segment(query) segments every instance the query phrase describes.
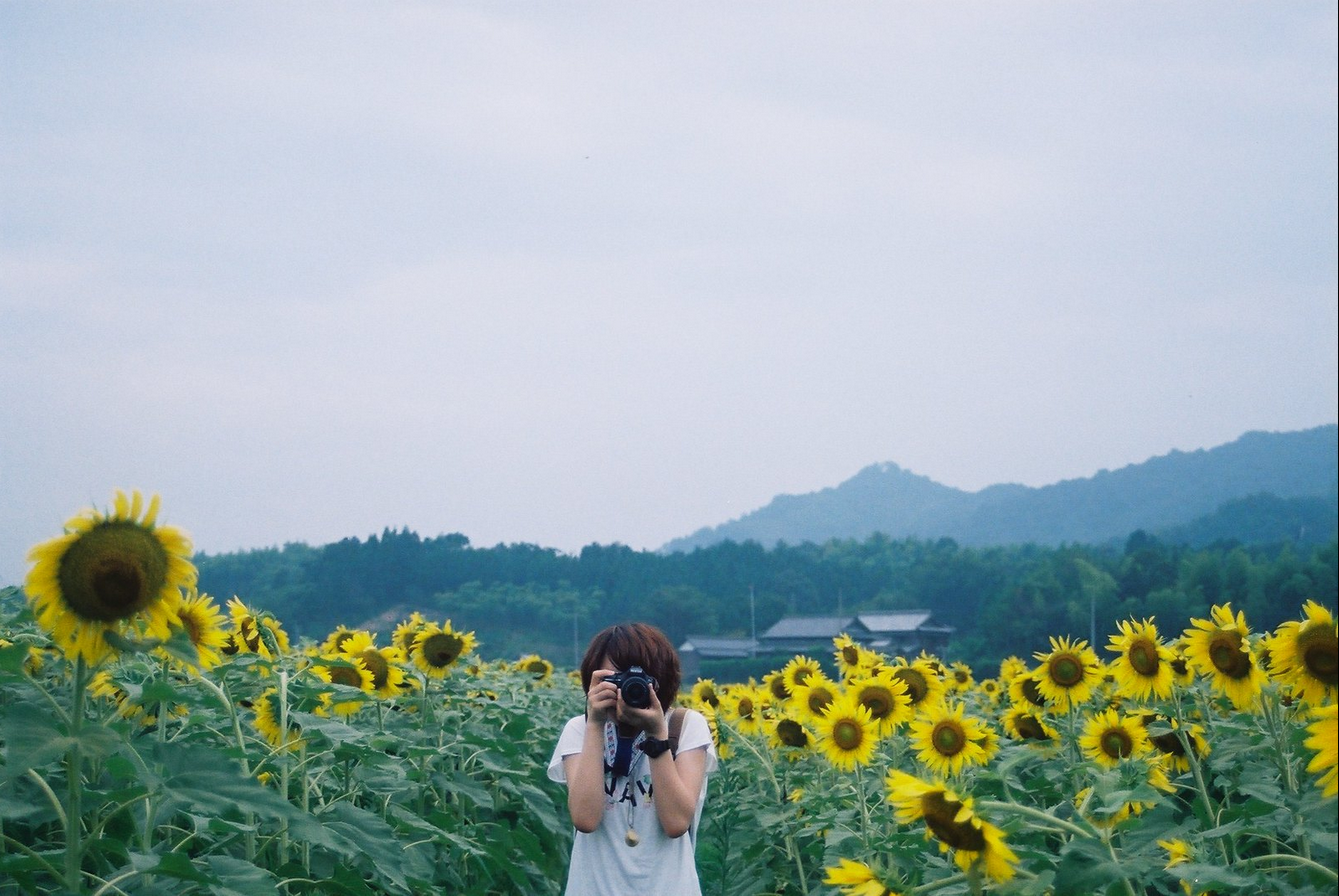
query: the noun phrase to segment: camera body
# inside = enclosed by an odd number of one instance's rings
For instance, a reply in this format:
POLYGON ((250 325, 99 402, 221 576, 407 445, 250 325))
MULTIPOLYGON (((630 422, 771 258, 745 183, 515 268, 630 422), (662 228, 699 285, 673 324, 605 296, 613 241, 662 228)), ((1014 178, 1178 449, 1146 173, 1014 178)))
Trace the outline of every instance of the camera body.
POLYGON ((640 709, 649 708, 652 700, 652 689, 659 686, 654 677, 648 674, 639 666, 633 666, 625 671, 606 676, 603 680, 615 684, 619 689, 623 702, 631 707, 640 709))

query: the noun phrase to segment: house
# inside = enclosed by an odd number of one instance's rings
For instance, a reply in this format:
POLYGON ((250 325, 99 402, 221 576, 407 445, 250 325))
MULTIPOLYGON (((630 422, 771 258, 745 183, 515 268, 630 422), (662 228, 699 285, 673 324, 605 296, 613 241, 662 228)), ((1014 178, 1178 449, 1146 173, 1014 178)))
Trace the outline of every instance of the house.
POLYGON ((729 638, 706 635, 690 635, 678 648, 683 681, 693 681, 700 677, 702 659, 734 659, 749 658, 758 655, 758 641, 751 638, 729 638))
POLYGON ((826 653, 833 649, 833 639, 843 634, 871 649, 890 656, 914 656, 923 650, 934 653, 942 650, 955 630, 952 626, 937 623, 929 610, 918 609, 905 611, 873 612, 842 616, 794 616, 781 619, 759 637, 759 652, 791 653, 826 653))

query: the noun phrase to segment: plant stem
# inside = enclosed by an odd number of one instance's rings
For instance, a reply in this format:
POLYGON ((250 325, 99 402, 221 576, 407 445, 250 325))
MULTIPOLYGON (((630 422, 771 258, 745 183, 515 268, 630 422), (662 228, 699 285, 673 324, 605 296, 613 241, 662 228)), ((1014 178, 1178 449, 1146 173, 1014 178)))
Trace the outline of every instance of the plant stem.
POLYGON ((65 806, 66 824, 66 847, 64 859, 65 883, 67 889, 74 893, 83 893, 81 865, 82 867, 82 754, 80 741, 84 712, 84 700, 88 674, 87 666, 82 656, 77 656, 75 662, 73 681, 69 730, 71 742, 67 755, 67 797, 65 806))

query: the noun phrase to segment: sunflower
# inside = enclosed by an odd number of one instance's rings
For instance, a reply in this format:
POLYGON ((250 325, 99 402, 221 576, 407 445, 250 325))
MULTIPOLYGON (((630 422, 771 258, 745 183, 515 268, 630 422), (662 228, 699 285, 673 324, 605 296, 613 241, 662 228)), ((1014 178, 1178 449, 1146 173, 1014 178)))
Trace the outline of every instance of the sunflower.
POLYGON ((1087 758, 1106 768, 1115 768, 1124 760, 1142 756, 1152 748, 1148 736, 1138 718, 1127 715, 1122 717, 1112 708, 1091 716, 1085 723, 1084 732, 1078 739, 1079 748, 1087 758))
POLYGON ((796 688, 806 683, 808 678, 812 675, 823 675, 820 664, 816 660, 797 654, 793 659, 789 661, 781 671, 781 676, 784 682, 787 696, 793 693, 796 688))
POLYGON ((763 717, 761 696, 755 687, 742 686, 732 690, 722 698, 719 711, 726 720, 734 723, 742 734, 751 735, 759 733, 762 728, 763 717))
POLYGON ((270 744, 277 749, 295 750, 301 742, 300 730, 290 722, 285 733, 283 730, 275 703, 277 688, 268 688, 252 704, 254 726, 270 744))
MULTIPOLYGON (((313 673, 320 679, 329 683, 358 689, 367 695, 375 692, 373 673, 367 666, 339 654, 332 654, 324 657, 322 663, 312 667, 313 673)), ((339 716, 348 717, 360 710, 366 701, 362 698, 334 702, 332 708, 339 716)))
POLYGON ((1102 679, 1101 665, 1096 655, 1084 640, 1072 641, 1067 637, 1058 638, 1050 637, 1052 650, 1048 653, 1033 654, 1041 663, 1034 675, 1038 690, 1048 702, 1063 710, 1067 710, 1086 701, 1091 696, 1093 687, 1102 679))
POLYGON ((814 742, 812 736, 804 724, 797 720, 785 716, 771 720, 768 726, 769 742, 772 747, 783 751, 791 758, 797 758, 798 754, 812 747, 814 742))
POLYGON ((423 622, 414 629, 411 647, 408 653, 416 667, 430 677, 442 679, 461 657, 473 651, 476 643, 473 632, 463 633, 454 631, 448 619, 443 626, 432 623, 423 622))
POLYGON ((690 697, 698 705, 716 708, 721 705, 721 698, 714 681, 710 679, 699 679, 692 687, 690 697))
POLYGON ((221 660, 221 652, 227 643, 228 635, 224 628, 225 617, 210 595, 197 593, 192 589, 178 610, 181 625, 195 648, 198 658, 198 669, 203 670, 213 669, 221 660))
MULTIPOLYGON (((1178 721, 1157 713, 1144 713, 1140 718, 1151 745, 1175 771, 1190 772, 1190 762, 1185 746, 1179 733, 1182 727, 1178 721), (1148 731, 1149 725, 1167 725, 1171 730, 1156 734, 1148 731)), ((1197 758, 1202 759, 1210 753, 1211 749, 1203 734, 1203 729, 1200 725, 1192 723, 1184 728, 1185 738, 1197 758)))
POLYGON ((764 675, 763 684, 773 703, 778 705, 783 704, 790 698, 790 688, 786 682, 782 669, 764 675))
MULTIPOLYGON (((1163 868, 1169 870, 1178 865, 1192 862, 1195 858, 1195 851, 1187 841, 1180 839, 1156 840, 1158 846, 1162 847, 1167 852, 1167 861, 1163 868)), ((1186 896, 1196 896, 1196 892, 1192 886, 1191 882, 1183 879, 1180 883, 1182 891, 1186 896)))
POLYGON ((244 649, 265 659, 272 659, 277 655, 288 654, 290 647, 289 639, 279 622, 267 613, 259 613, 247 607, 235 594, 228 602, 228 610, 235 627, 233 634, 233 643, 239 652, 244 649))
POLYGON ((1017 675, 1010 680, 1008 691, 1011 703, 1015 706, 1019 706, 1032 711, 1045 710, 1048 706, 1048 701, 1042 693, 1038 683, 1038 670, 1031 670, 1017 675))
POLYGON ((890 673, 905 685, 911 711, 919 711, 922 707, 937 704, 942 697, 945 689, 943 680, 930 663, 920 658, 909 663, 904 660, 899 661, 889 668, 890 673))
POLYGON ((1000 662, 998 679, 1005 687, 1018 676, 1027 674, 1030 670, 1026 661, 1014 655, 1010 655, 1000 662))
POLYGON ((889 735, 899 726, 910 720, 913 715, 905 682, 883 668, 866 676, 854 678, 847 684, 847 692, 870 712, 871 718, 878 727, 878 733, 881 737, 889 735))
POLYGON ((837 866, 829 866, 825 868, 827 875, 822 883, 839 888, 841 896, 900 896, 883 882, 867 864, 842 858, 837 866))
POLYGON ((974 683, 972 668, 967 664, 962 662, 953 662, 948 668, 946 679, 949 689, 955 692, 964 692, 971 689, 974 683))
POLYGON ((965 716, 962 704, 953 705, 939 704, 924 711, 911 722, 909 736, 911 746, 916 749, 918 760, 932 772, 941 777, 955 775, 968 765, 984 765, 988 760, 988 754, 980 742, 987 738, 987 728, 979 719, 965 716))
POLYGON ((394 630, 391 637, 392 645, 399 648, 407 657, 411 657, 417 637, 421 628, 425 625, 426 621, 420 612, 414 610, 407 619, 401 621, 394 630))
POLYGON ((883 664, 883 657, 878 653, 855 641, 845 633, 833 639, 835 650, 834 655, 840 678, 844 681, 870 674, 883 664))
POLYGON ((1303 742, 1306 748, 1316 753, 1307 766, 1307 771, 1312 774, 1322 773, 1315 784, 1322 789, 1322 797, 1332 797, 1339 793, 1339 723, 1337 717, 1338 704, 1331 704, 1313 709, 1312 715, 1315 720, 1306 729, 1310 736, 1303 742))
POLYGON ((1315 601, 1308 601, 1304 607, 1305 618, 1301 621, 1287 621, 1279 626, 1271 643, 1270 672, 1300 700, 1315 705, 1334 699, 1339 688, 1339 629, 1331 612, 1315 601))
POLYGON ((1184 633, 1186 660, 1195 671, 1208 678, 1215 692, 1227 697, 1238 710, 1249 709, 1268 679, 1255 659, 1244 614, 1239 612, 1234 615, 1229 604, 1213 606, 1210 620, 1194 619, 1184 633))
POLYGON ((403 653, 396 647, 377 648, 373 636, 361 632, 345 641, 339 655, 363 667, 372 674, 371 692, 382 698, 394 697, 401 689, 406 677, 404 669, 400 666, 404 659, 403 653))
POLYGON ((850 771, 857 765, 867 765, 878 742, 877 726, 866 708, 847 694, 827 704, 814 722, 822 749, 825 755, 834 766, 845 771, 850 771))
POLYGON ((341 624, 324 639, 319 648, 319 652, 325 654, 338 653, 346 640, 356 634, 358 630, 347 627, 341 624))
POLYGON ((194 586, 198 573, 189 558, 193 552, 187 535, 176 528, 156 525, 160 498, 153 496, 145 509, 140 492, 134 491, 130 497, 118 489, 111 511, 88 508, 64 523, 65 534, 33 547, 26 557, 33 564, 23 586, 35 618, 66 656, 95 666, 116 652, 105 637, 107 633, 140 635, 166 640, 179 620, 181 589, 194 586))
POLYGON ((1042 743, 1055 741, 1059 736, 1057 730, 1049 724, 1044 714, 1023 705, 1015 704, 1002 717, 1001 722, 1006 732, 1014 739, 1042 743))
POLYGON ((548 682, 553 673, 554 668, 552 663, 535 654, 529 654, 518 659, 513 666, 513 670, 529 675, 536 683, 548 682))
POLYGON ((988 705, 994 706, 999 703, 1004 691, 1000 681, 994 678, 989 678, 981 680, 977 685, 977 689, 988 705))
POLYGON ((820 673, 806 677, 804 684, 793 686, 789 704, 795 715, 808 721, 817 721, 822 715, 827 706, 840 696, 840 690, 837 685, 825 676, 820 673))
POLYGON ((1171 696, 1173 686, 1172 653, 1161 641, 1155 624, 1150 618, 1137 623, 1132 620, 1118 622, 1120 636, 1112 635, 1107 650, 1118 654, 1111 667, 1119 693, 1134 700, 1145 701, 1152 697, 1165 699, 1171 696))
MULTIPOLYGON (((1110 829, 1128 818, 1139 815, 1157 805, 1156 801, 1124 799, 1115 803, 1094 808, 1090 805, 1094 796, 1093 787, 1081 789, 1076 795, 1073 802, 1080 814, 1093 825, 1105 829, 1110 829)), ((1162 756, 1153 760, 1133 763, 1128 767, 1141 777, 1143 781, 1158 790, 1172 794, 1176 789, 1167 776, 1162 756)), ((1132 787, 1125 787, 1119 793, 1127 796, 1132 787)))
POLYGON ((971 798, 964 799, 942 784, 930 784, 899 770, 891 770, 886 779, 889 800, 896 808, 896 819, 903 824, 923 819, 927 827, 927 839, 932 835, 938 839, 941 852, 953 850, 955 863, 965 871, 977 862, 989 877, 998 882, 1013 878, 1015 871, 1012 864, 1019 860, 1004 842, 1003 832, 974 813, 971 798))

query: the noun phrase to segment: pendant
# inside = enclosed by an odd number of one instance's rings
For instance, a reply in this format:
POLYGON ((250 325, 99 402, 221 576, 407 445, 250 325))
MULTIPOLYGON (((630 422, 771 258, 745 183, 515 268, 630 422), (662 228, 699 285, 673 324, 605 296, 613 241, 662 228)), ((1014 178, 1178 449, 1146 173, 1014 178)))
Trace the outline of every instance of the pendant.
POLYGON ((639 842, 639 837, 633 829, 629 828, 625 836, 625 843, 630 847, 636 847, 639 842))

